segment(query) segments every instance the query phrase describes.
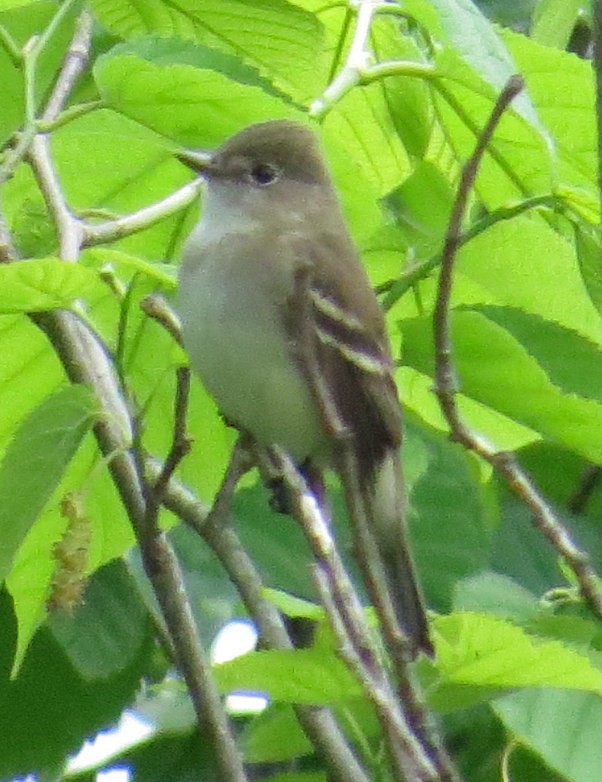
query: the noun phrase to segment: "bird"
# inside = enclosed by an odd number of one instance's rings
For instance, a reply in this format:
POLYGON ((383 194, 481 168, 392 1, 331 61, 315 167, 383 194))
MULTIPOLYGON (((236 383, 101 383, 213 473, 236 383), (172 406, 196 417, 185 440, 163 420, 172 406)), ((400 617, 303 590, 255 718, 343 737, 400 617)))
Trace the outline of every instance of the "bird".
POLYGON ((320 471, 336 465, 336 438, 327 425, 304 360, 308 341, 320 380, 346 432, 348 447, 352 450, 391 597, 413 658, 419 653, 433 654, 424 601, 409 547, 400 456, 402 433, 401 408, 393 375, 393 363, 384 316, 348 230, 328 166, 316 133, 303 123, 291 120, 273 120, 252 125, 233 135, 211 154, 182 149, 176 156, 207 182, 201 217, 185 243, 179 272, 178 305, 184 347, 193 369, 227 420, 262 446, 282 448, 298 465, 310 465, 320 471))

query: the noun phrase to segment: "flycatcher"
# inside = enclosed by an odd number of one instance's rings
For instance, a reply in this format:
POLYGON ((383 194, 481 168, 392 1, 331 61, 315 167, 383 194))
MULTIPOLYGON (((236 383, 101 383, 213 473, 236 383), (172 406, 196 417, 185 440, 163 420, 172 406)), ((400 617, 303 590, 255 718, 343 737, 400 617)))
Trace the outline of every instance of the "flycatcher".
POLYGON ((424 609, 408 545, 404 516, 404 498, 399 452, 401 441, 400 406, 392 373, 392 361, 382 312, 346 227, 329 172, 315 135, 306 126, 290 121, 273 121, 251 126, 229 139, 214 154, 184 153, 177 156, 208 182, 202 215, 185 246, 179 281, 179 303, 184 345, 193 368, 228 420, 263 446, 279 445, 299 464, 309 463, 320 468, 333 464, 334 444, 300 358, 299 340, 308 330, 321 379, 348 433, 358 467, 383 566, 401 624, 414 653, 432 651, 424 609), (307 308, 297 302, 299 273, 307 274, 307 308))

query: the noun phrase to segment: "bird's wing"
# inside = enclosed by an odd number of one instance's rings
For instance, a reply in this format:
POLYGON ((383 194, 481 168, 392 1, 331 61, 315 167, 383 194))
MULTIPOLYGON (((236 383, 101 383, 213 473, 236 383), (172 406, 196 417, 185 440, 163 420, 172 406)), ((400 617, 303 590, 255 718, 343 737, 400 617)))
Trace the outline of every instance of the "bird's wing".
POLYGON ((352 439, 362 474, 368 480, 389 450, 399 448, 401 436, 400 407, 392 372, 392 365, 382 312, 351 242, 347 238, 323 234, 306 241, 300 236, 295 245, 296 256, 299 260, 298 284, 295 288, 292 300, 287 303, 287 326, 291 347, 306 376, 311 375, 311 367, 302 365, 314 356, 315 366, 341 420, 352 439))

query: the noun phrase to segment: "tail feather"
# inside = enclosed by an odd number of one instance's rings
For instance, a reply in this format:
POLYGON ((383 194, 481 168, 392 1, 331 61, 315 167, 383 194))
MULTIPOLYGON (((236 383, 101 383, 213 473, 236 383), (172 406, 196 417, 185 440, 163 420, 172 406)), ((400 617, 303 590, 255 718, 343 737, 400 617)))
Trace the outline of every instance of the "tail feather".
POLYGON ((406 508, 400 462, 397 452, 389 451, 381 462, 373 477, 370 500, 372 520, 377 533, 377 542, 382 561, 389 590, 399 623, 407 638, 415 655, 421 652, 433 657, 434 651, 429 632, 424 599, 413 560, 406 525, 406 508))

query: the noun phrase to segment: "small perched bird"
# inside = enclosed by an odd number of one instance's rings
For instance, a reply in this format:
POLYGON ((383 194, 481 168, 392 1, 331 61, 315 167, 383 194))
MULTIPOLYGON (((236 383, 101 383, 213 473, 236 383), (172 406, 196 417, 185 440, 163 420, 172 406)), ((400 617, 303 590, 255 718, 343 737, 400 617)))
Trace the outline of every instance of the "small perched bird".
POLYGON ((400 411, 383 315, 346 227, 329 172, 315 134, 302 124, 284 120, 252 125, 231 138, 211 155, 185 151, 177 156, 207 181, 202 217, 185 244, 179 280, 179 305, 184 345, 193 368, 228 420, 263 446, 278 445, 299 464, 310 463, 322 468, 333 464, 334 437, 328 431, 308 375, 300 363, 299 341, 308 328, 321 379, 348 433, 358 467, 389 589, 411 651, 432 653, 423 603, 409 550, 405 526, 403 485, 399 457, 401 438, 400 411), (307 275, 307 309, 297 302, 299 273, 307 275))

